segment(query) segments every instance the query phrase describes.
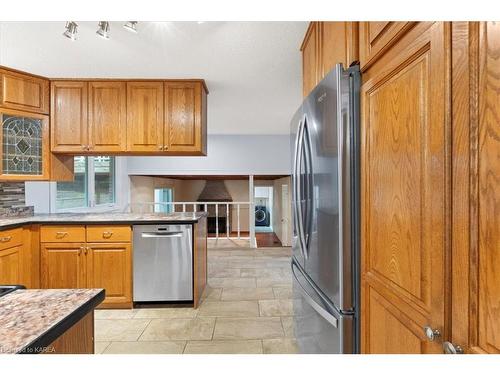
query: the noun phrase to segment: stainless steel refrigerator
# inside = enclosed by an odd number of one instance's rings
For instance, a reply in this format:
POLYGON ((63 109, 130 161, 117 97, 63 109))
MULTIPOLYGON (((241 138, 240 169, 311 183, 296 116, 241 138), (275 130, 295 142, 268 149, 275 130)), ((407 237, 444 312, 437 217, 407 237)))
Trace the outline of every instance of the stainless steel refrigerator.
POLYGON ((360 73, 357 65, 345 69, 339 63, 310 93, 294 116, 291 125, 293 213, 293 252, 292 265, 294 308, 294 332, 301 353, 359 353, 359 202, 359 99, 360 73))

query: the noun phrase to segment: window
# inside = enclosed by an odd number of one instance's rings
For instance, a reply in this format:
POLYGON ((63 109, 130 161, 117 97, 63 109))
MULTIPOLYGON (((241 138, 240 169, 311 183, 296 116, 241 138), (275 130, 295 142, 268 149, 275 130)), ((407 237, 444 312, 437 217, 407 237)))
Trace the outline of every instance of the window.
POLYGON ((99 207, 109 205, 114 205, 116 201, 115 192, 115 161, 114 157, 103 156, 89 157, 79 156, 74 158, 74 175, 75 177, 73 182, 58 182, 56 190, 56 210, 62 210, 80 208, 88 208, 99 207))

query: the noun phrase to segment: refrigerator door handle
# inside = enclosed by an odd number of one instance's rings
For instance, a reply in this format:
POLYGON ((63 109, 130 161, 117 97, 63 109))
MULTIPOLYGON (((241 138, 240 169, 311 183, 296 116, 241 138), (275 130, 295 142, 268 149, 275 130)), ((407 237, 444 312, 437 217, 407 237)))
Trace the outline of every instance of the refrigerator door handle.
POLYGON ((306 246, 303 223, 302 198, 302 179, 300 175, 300 171, 303 160, 302 161, 304 141, 303 143, 304 136, 305 120, 304 118, 299 125, 299 130, 297 138, 297 147, 295 169, 295 212, 297 232, 301 251, 303 257, 307 260, 306 246))
POLYGON ((304 235, 305 251, 307 256, 309 256, 309 244, 312 233, 312 224, 314 209, 314 186, 313 175, 312 154, 312 150, 309 127, 307 123, 307 119, 304 119, 304 130, 303 130, 305 162, 306 172, 305 174, 307 186, 306 209, 304 221, 304 235))
POLYGON ((300 282, 296 274, 295 269, 297 267, 293 261, 292 262, 291 267, 293 276, 296 282, 299 287, 299 291, 310 306, 319 314, 333 326, 336 328, 338 327, 338 320, 323 307, 314 300, 306 290, 300 282))
POLYGON ((293 215, 294 229, 298 234, 298 230, 297 209, 296 204, 298 200, 297 197, 297 191, 298 175, 297 171, 298 165, 298 158, 299 140, 301 132, 302 126, 302 121, 300 121, 298 125, 297 137, 295 143, 295 147, 293 160, 292 181, 292 199, 294 203, 294 208, 292 213, 293 215))

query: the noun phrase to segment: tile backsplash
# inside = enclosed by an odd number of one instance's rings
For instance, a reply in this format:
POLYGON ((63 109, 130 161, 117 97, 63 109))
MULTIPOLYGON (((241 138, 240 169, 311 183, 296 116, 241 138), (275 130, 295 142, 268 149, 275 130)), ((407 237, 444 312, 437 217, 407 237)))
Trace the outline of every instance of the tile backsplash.
POLYGON ((0 182, 0 216, 9 216, 28 215, 33 213, 33 207, 27 207, 25 204, 25 182, 0 182))

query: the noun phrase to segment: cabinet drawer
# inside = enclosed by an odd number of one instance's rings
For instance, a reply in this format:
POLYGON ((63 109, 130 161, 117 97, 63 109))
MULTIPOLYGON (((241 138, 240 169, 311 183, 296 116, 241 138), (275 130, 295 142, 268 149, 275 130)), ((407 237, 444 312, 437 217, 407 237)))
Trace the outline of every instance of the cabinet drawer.
POLYGON ((40 230, 40 242, 85 242, 85 226, 42 226, 40 230))
POLYGON ((23 244, 22 228, 16 228, 14 229, 6 230, 0 232, 0 250, 6 249, 9 248, 23 244))
POLYGON ((87 242, 131 242, 131 227, 126 225, 119 226, 95 225, 97 226, 87 226, 87 242))

